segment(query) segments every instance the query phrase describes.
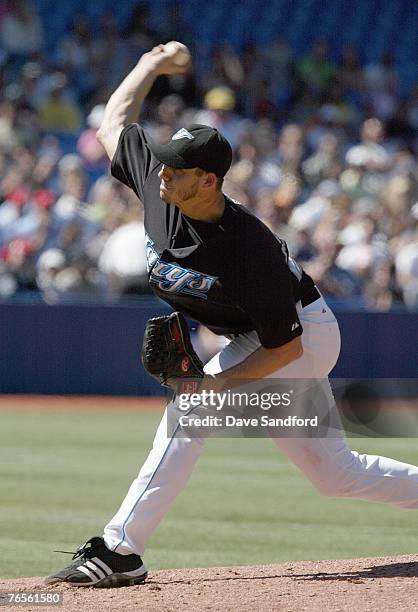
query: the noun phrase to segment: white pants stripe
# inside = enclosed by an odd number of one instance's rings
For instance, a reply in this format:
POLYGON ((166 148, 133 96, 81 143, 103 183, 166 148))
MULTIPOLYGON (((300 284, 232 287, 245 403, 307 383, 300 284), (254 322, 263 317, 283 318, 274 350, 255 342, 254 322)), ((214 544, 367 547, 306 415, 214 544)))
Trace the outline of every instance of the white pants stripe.
MULTIPOLYGON (((358 453, 348 448, 345 436, 341 433, 328 438, 276 438, 272 441, 301 471, 322 494, 335 496, 356 498, 380 502, 386 502, 399 507, 418 508, 418 468, 389 458, 358 453)), ((142 555, 147 540, 165 515, 172 502, 185 486, 202 451, 205 439, 181 437, 167 438, 166 412, 156 432, 152 449, 137 477, 133 482, 118 512, 105 527, 104 538, 109 548, 123 554, 135 553, 142 555)), ((302 341, 304 352, 299 359, 271 375, 272 378, 324 379, 324 390, 332 401, 332 394, 327 377, 337 360, 340 348, 340 338, 337 321, 322 298, 303 309, 298 305, 299 316, 303 327, 302 341)), ((225 370, 242 361, 260 346, 255 331, 233 340, 205 366, 206 373, 216 373, 225 370)))

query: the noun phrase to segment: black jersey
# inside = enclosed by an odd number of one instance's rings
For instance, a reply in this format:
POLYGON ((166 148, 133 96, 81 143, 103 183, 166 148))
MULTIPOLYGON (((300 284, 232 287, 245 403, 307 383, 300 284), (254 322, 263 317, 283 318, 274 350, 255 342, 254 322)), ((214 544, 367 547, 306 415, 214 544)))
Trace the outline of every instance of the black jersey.
POLYGON ((144 130, 137 124, 131 124, 122 131, 111 166, 112 175, 134 190, 144 206, 149 282, 153 292, 176 310, 201 323, 217 334, 232 335, 256 330, 262 345, 267 348, 279 347, 301 334, 303 330, 294 305, 314 290, 313 282, 289 256, 285 242, 279 239, 256 217, 236 202, 225 196, 225 208, 222 218, 214 223, 190 219, 175 206, 160 200, 158 173, 162 165, 150 151, 144 130))

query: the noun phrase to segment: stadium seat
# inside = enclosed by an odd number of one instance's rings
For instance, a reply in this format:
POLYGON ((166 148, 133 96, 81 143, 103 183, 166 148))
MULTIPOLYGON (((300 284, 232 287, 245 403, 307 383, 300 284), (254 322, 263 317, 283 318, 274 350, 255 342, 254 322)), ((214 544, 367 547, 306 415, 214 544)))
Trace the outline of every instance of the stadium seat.
MULTIPOLYGON (((350 44, 359 48, 363 61, 367 63, 379 60, 383 51, 391 47, 396 53, 397 65, 403 80, 403 89, 407 90, 413 85, 416 75, 413 65, 417 52, 416 25, 418 21, 418 3, 414 0, 386 2, 379 0, 351 0, 334 0, 331 7, 321 0, 277 0, 273 2, 265 0, 213 0, 208 3, 199 3, 194 0, 181 0, 182 18, 202 45, 201 58, 209 57, 210 49, 222 42, 228 42, 239 51, 250 40, 264 45, 282 33, 288 40, 296 57, 307 53, 313 40, 319 36, 329 39, 331 52, 335 58, 339 56, 343 47, 350 44)), ((84 0, 73 0, 69 2, 57 2, 53 0, 33 0, 33 4, 38 11, 48 34, 48 52, 52 49, 68 30, 75 15, 83 12, 90 18, 93 28, 101 14, 109 10, 113 12, 119 26, 126 27, 138 0, 120 0, 116 3, 111 0, 89 3, 84 0)), ((157 29, 159 24, 163 22, 175 0, 144 0, 140 3, 149 7, 151 24, 157 29)))

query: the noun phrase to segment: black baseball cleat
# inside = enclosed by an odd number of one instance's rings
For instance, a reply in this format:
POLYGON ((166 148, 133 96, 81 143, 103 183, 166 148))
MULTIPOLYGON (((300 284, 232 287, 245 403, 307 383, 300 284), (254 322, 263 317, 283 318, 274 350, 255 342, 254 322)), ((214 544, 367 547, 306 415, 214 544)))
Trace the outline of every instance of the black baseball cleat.
POLYGON ((62 582, 69 583, 75 586, 87 586, 107 588, 129 586, 144 582, 147 576, 147 571, 140 556, 135 554, 124 555, 113 552, 106 547, 103 537, 93 537, 80 547, 73 555, 74 562, 69 566, 45 579, 46 584, 54 584, 62 582))

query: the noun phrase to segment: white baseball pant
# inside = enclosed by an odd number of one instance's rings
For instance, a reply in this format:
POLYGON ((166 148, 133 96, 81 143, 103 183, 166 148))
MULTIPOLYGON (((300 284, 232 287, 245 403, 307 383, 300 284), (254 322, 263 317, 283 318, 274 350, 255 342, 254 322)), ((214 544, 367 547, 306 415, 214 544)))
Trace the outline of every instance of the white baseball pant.
MULTIPOLYGON (((329 496, 348 497, 388 503, 405 508, 418 508, 418 467, 384 457, 358 453, 350 449, 341 430, 330 437, 318 438, 297 437, 287 438, 273 438, 274 442, 322 494, 329 496)), ((151 451, 117 512, 104 529, 104 539, 110 549, 122 554, 143 554, 146 542, 165 515, 174 499, 184 488, 203 449, 205 438, 167 437, 167 410, 157 430, 151 451)), ((324 300, 321 298, 302 309, 299 302, 297 309, 303 328, 302 341, 304 354, 294 362, 272 374, 270 378, 323 379, 324 390, 329 396, 329 406, 333 405, 332 394, 327 377, 337 361, 340 348, 340 335, 336 319, 324 300)), ((205 372, 215 374, 228 369, 242 361, 260 346, 256 332, 250 332, 236 338, 206 364, 205 372)))

